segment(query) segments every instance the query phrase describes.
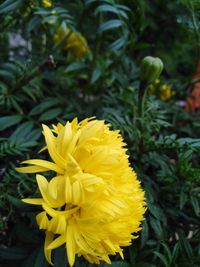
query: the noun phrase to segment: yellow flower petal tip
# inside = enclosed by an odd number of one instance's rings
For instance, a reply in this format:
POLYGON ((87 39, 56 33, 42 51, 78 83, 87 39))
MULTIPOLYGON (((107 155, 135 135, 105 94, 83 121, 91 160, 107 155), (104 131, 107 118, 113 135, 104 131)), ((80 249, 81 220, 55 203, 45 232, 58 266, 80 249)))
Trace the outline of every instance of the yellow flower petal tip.
POLYGON ((51 161, 36 159, 25 161, 24 164, 31 164, 32 166, 20 168, 17 170, 25 172, 28 167, 27 172, 33 172, 37 173, 45 170, 54 172, 54 176, 48 181, 44 176, 37 174, 36 178, 40 192, 42 198, 36 199, 24 199, 23 201, 30 204, 41 205, 43 210, 36 218, 39 228, 46 230, 46 236, 44 248, 46 260, 51 264, 51 251, 65 244, 70 267, 74 265, 76 255, 82 256, 91 263, 99 264, 101 260, 111 264, 109 256, 119 254, 123 259, 123 251, 122 247, 129 246, 136 237, 141 228, 141 223, 144 218, 144 214, 146 210, 146 204, 143 190, 137 177, 128 160, 126 145, 119 131, 111 131, 110 125, 101 120, 97 120, 94 118, 88 118, 80 122, 76 119, 63 125, 59 123, 54 125, 52 129, 45 125, 42 126, 46 144, 45 152, 48 151, 51 161))

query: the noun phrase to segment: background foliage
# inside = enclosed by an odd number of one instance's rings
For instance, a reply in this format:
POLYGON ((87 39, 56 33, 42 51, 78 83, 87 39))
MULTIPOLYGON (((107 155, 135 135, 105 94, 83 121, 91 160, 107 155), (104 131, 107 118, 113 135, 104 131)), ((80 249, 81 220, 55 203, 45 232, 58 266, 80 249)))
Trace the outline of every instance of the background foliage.
MULTIPOLYGON (((19 199, 35 194, 36 187, 34 175, 19 174, 15 170, 20 161, 30 158, 36 158, 39 150, 43 145, 41 133, 41 123, 51 124, 56 122, 70 120, 76 116, 81 119, 93 115, 112 123, 113 128, 120 129, 128 145, 131 161, 146 192, 148 209, 140 236, 131 247, 125 249, 125 261, 115 256, 112 266, 130 267, 154 267, 158 266, 173 267, 198 267, 200 263, 200 205, 199 201, 200 189, 200 169, 199 164, 200 138, 199 114, 187 112, 179 105, 180 101, 185 101, 192 87, 192 76, 195 71, 197 63, 200 58, 200 4, 198 0, 160 1, 132 0, 96 0, 54 1, 52 7, 46 7, 43 1, 17 0, 0 0, 0 9, 0 154, 1 158, 0 169, 0 266, 41 267, 49 267, 43 255, 43 233, 38 230, 35 220, 36 208, 22 203, 19 199), (175 95, 167 101, 161 101, 158 95, 148 94, 145 104, 145 110, 141 117, 138 110, 139 62, 146 55, 158 56, 164 60, 165 68, 160 83, 170 85, 175 91, 175 95), (86 38, 90 51, 80 59, 77 59, 64 50, 62 41, 56 44, 54 37, 60 25, 65 25, 74 31, 79 32, 86 38)), ((55 267, 67 267, 67 260, 64 249, 60 248, 55 251, 54 257, 55 267)), ((79 258, 75 266, 91 266, 79 258)))

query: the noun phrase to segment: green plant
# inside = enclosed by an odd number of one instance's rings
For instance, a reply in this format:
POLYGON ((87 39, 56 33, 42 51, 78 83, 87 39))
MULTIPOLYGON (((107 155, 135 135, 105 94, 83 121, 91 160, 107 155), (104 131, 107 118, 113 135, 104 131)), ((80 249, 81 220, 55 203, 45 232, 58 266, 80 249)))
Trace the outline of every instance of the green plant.
MULTIPOLYGON (((41 131, 41 123, 50 125, 58 121, 63 123, 77 116, 80 120, 94 115, 112 124, 113 129, 119 129, 128 145, 131 161, 145 190, 148 204, 148 208, 140 236, 125 252, 123 261, 117 256, 111 258, 112 266, 149 267, 161 266, 182 267, 198 267, 200 261, 199 246, 200 175, 199 160, 200 142, 199 137, 200 131, 199 116, 193 116, 177 104, 180 100, 184 101, 187 96, 187 88, 191 81, 190 77, 194 71, 198 55, 194 57, 193 44, 198 48, 199 28, 198 22, 199 14, 199 1, 130 1, 114 0, 110 1, 80 0, 66 2, 55 0, 50 8, 44 7, 42 1, 32 1, 0 0, 0 14, 1 18, 0 33, 0 152, 1 159, 0 168, 0 266, 47 267, 43 252, 44 235, 39 231, 34 218, 39 209, 22 203, 20 199, 37 194, 34 175, 20 174, 14 170, 22 160, 38 157, 38 152, 43 146, 41 131), (146 55, 161 57, 165 66, 162 76, 162 81, 171 84, 176 93, 172 99, 163 102, 155 95, 146 95, 142 116, 138 108, 139 78, 139 68, 141 60, 146 55), (56 43, 54 37, 57 30, 61 26, 69 27, 73 33, 82 33, 91 51, 79 60, 69 56, 69 52, 63 49, 66 38, 56 43), (13 44, 13 40, 17 35, 18 41, 13 44)), ((54 257, 55 267, 67 267, 66 250, 61 247, 55 251, 54 257)), ((81 258, 77 261, 76 266, 91 266, 81 258)), ((40 154, 41 160, 46 158, 40 154)))

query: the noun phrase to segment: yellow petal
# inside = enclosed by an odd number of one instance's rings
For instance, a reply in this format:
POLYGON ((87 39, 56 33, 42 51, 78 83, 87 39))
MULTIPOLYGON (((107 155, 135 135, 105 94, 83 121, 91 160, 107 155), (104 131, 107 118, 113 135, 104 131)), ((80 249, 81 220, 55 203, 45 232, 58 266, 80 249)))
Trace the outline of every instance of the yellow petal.
POLYGON ((64 204, 64 190, 65 192, 64 188, 65 182, 64 176, 55 176, 55 177, 51 179, 48 185, 48 191, 51 196, 56 200, 59 200, 63 202, 63 206, 64 204))
POLYGON ((66 168, 66 160, 60 155, 56 149, 54 140, 55 138, 52 133, 50 129, 45 125, 43 125, 43 131, 45 138, 48 150, 50 155, 54 162, 62 168, 66 168))
POLYGON ((66 243, 67 241, 66 246, 68 259, 70 267, 74 265, 75 259, 75 252, 76 254, 75 243, 73 230, 73 225, 70 224, 67 228, 67 234, 66 243))
POLYGON ((72 203, 72 188, 70 180, 68 176, 66 176, 65 179, 65 199, 66 203, 72 203))
POLYGON ((31 166, 27 167, 22 167, 16 168, 15 167, 16 171, 23 173, 31 173, 44 172, 48 171, 48 169, 43 167, 35 166, 31 166))
POLYGON ((75 207, 75 208, 63 211, 56 210, 47 205, 48 204, 43 203, 42 208, 43 206, 43 208, 49 215, 53 217, 55 216, 64 215, 66 217, 67 217, 76 212, 79 208, 80 207, 75 207))
POLYGON ((79 129, 74 136, 69 144, 69 145, 65 153, 65 158, 67 155, 68 154, 73 154, 74 151, 80 136, 81 132, 79 129))
POLYGON ((48 219, 46 215, 46 212, 43 212, 39 213, 36 217, 37 224, 38 224, 40 229, 46 229, 44 230, 48 229, 48 219))
POLYGON ((83 195, 83 191, 81 187, 81 185, 79 181, 75 181, 72 186, 72 193, 73 199, 72 203, 75 205, 81 204, 79 203, 82 201, 83 195))
POLYGON ((59 150, 62 156, 65 158, 66 154, 66 152, 68 149, 69 144, 71 141, 73 134, 72 136, 72 132, 71 123, 67 122, 68 123, 64 126, 59 134, 57 139, 58 143, 59 150))
POLYGON ((20 163, 25 164, 29 164, 36 165, 40 167, 46 168, 47 170, 51 170, 56 172, 60 174, 63 174, 64 172, 64 170, 54 163, 44 160, 34 159, 30 160, 27 160, 20 163))
POLYGON ((54 234, 52 232, 46 231, 46 235, 44 247, 44 253, 47 260, 49 264, 53 265, 53 264, 51 260, 51 254, 52 250, 51 249, 47 249, 50 244, 51 243, 52 243, 54 236, 54 234))
POLYGON ((48 230, 54 233, 55 234, 63 234, 66 230, 66 219, 64 215, 59 215, 54 217, 50 220, 48 227, 49 225, 48 230))
POLYGON ((62 245, 66 242, 66 233, 65 233, 61 235, 52 242, 47 248, 47 250, 50 249, 51 250, 61 246, 62 245))
POLYGON ((42 205, 44 201, 42 198, 25 198, 27 199, 22 199, 22 201, 29 204, 38 205, 42 205))
POLYGON ((74 157, 69 154, 68 155, 68 162, 66 168, 66 174, 69 176, 73 176, 73 175, 78 173, 82 173, 82 171, 79 165, 75 159, 74 158, 74 157))

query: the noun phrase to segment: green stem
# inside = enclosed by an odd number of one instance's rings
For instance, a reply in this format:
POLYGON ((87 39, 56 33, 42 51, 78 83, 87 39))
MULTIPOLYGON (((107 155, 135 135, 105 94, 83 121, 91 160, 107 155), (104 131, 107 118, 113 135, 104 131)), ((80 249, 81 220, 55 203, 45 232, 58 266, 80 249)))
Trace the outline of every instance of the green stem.
POLYGON ((140 82, 139 90, 138 99, 138 114, 140 118, 143 118, 144 110, 145 99, 146 99, 147 84, 143 82, 140 82))
POLYGON ((144 113, 145 103, 147 92, 147 83, 143 82, 140 82, 138 98, 138 111, 139 123, 138 127, 140 131, 141 135, 139 143, 139 150, 138 155, 140 160, 142 156, 142 155, 144 151, 144 143, 142 135, 143 135, 144 130, 143 123, 144 113))

